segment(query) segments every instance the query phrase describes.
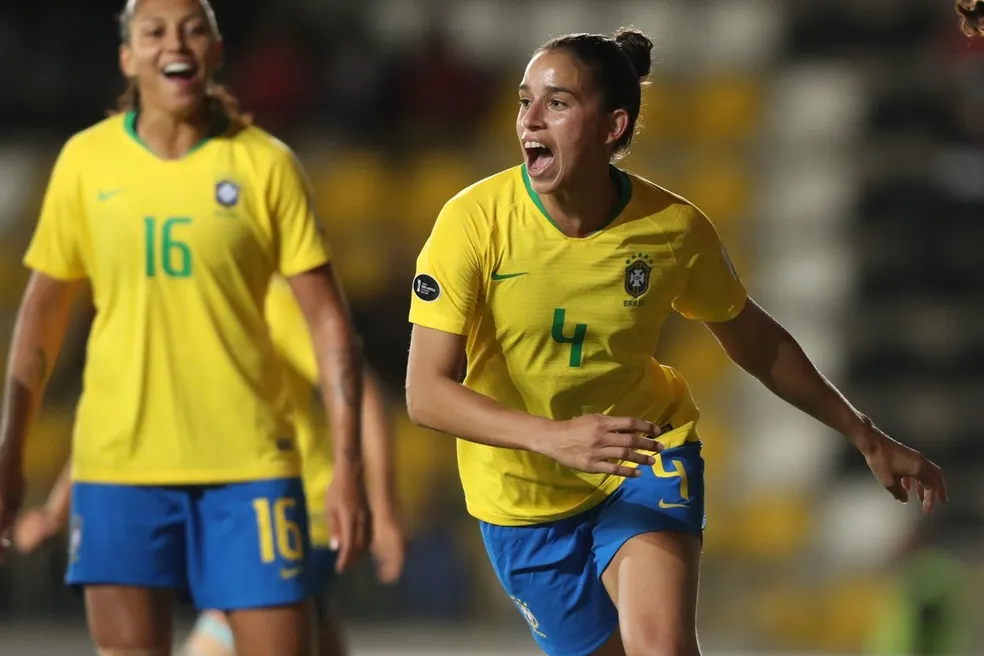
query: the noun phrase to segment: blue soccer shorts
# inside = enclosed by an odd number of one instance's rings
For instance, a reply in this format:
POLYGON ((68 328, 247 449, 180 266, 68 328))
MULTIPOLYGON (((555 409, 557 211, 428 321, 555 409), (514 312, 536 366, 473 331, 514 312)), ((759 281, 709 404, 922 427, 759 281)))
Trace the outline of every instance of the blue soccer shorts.
POLYGON ((553 522, 529 526, 503 526, 481 523, 481 530, 487 551, 500 582, 528 624, 539 647, 550 656, 588 656, 604 644, 618 628, 617 610, 602 583, 601 576, 623 544, 636 535, 657 531, 673 531, 701 536, 706 522, 704 510, 704 466, 699 442, 691 442, 662 452, 654 466, 641 466, 643 475, 626 479, 612 495, 596 507, 572 517, 553 522))
POLYGON ((218 485, 168 486, 140 486, 77 482, 73 485, 69 563, 66 580, 70 586, 113 585, 174 589, 189 595, 197 608, 226 611, 293 604, 314 593, 309 563, 310 554, 307 513, 303 485, 297 477, 218 485))

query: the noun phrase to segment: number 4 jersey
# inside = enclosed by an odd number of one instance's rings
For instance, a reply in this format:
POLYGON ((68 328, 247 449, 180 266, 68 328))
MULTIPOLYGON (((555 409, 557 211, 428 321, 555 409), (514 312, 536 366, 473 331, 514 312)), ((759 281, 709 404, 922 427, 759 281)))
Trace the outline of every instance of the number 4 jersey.
MULTIPOLYGON (((607 226, 585 238, 568 238, 553 223, 530 184, 524 167, 516 167, 486 179, 458 193, 443 209, 417 261, 417 274, 413 282, 410 322, 420 326, 467 336, 465 385, 509 407, 535 415, 564 420, 591 413, 644 418, 661 426, 672 425, 675 442, 695 441, 698 413, 682 376, 653 359, 662 324, 673 310, 689 318, 713 322, 732 320, 741 310, 748 297, 711 223, 694 205, 643 179, 612 167, 611 174, 620 191, 620 200, 607 226)), ((459 469, 470 513, 485 522, 502 525, 535 524, 577 514, 602 501, 623 479, 571 470, 535 453, 492 447, 458 440, 459 469)))
POLYGON ((324 264, 329 256, 314 215, 307 181, 291 150, 256 127, 222 131, 177 160, 161 160, 142 144, 135 129, 134 114, 114 116, 70 138, 58 158, 46 193, 39 223, 24 261, 29 268, 60 280, 90 280, 96 313, 88 343, 83 392, 78 408, 73 443, 73 477, 78 481, 130 484, 186 484, 240 481, 298 475, 300 463, 282 387, 282 371, 264 319, 264 302, 271 276, 277 272, 289 277, 324 264))

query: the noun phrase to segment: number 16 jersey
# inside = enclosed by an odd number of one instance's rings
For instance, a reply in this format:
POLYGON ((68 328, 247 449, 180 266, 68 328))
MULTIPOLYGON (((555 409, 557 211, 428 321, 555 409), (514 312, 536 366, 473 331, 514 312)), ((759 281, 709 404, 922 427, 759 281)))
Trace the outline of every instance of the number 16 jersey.
POLYGON ((139 139, 132 114, 114 116, 70 138, 57 160, 25 263, 29 268, 61 280, 90 280, 96 313, 88 344, 82 396, 78 406, 73 442, 73 478, 78 481, 124 484, 194 484, 243 481, 299 475, 300 463, 282 385, 282 371, 264 319, 264 303, 271 276, 277 271, 288 278, 326 263, 329 254, 316 224, 307 182, 291 150, 255 126, 228 131, 205 141, 177 161, 158 158, 139 139))
MULTIPOLYGON (((564 420, 591 413, 643 418, 663 427, 670 423, 679 442, 696 440, 697 409, 680 374, 653 359, 662 325, 673 310, 689 318, 713 322, 731 320, 743 309, 747 294, 710 221, 690 203, 639 177, 611 167, 612 178, 621 192, 618 204, 607 226, 585 238, 570 238, 556 228, 531 185, 524 167, 512 168, 466 188, 446 204, 418 258, 409 318, 413 324, 466 336, 467 372, 464 385, 509 407, 535 415, 564 420)), ((575 515, 601 502, 624 478, 575 471, 539 454, 488 446, 458 439, 458 462, 469 512, 480 520, 499 525, 535 524, 575 515)))

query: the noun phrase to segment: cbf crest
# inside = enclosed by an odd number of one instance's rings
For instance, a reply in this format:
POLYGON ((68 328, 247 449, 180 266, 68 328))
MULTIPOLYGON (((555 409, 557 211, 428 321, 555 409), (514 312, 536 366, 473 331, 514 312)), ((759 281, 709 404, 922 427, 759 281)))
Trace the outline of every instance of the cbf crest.
POLYGON ((511 599, 518 610, 530 627, 534 634, 544 638, 548 637, 539 629, 540 623, 525 602, 514 596, 511 596, 511 599))
POLYGON ((653 261, 651 256, 641 253, 633 253, 626 261, 624 284, 624 289, 633 299, 637 299, 647 292, 649 288, 653 261))
POLYGON ((233 181, 225 179, 216 183, 215 192, 215 199, 218 204, 225 208, 232 208, 239 202, 240 196, 240 186, 233 181))

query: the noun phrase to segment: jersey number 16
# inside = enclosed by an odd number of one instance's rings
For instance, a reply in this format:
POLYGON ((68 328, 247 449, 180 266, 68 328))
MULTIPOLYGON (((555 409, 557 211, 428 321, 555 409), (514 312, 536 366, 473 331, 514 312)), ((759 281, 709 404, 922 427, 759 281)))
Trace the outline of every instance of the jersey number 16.
POLYGON ((164 219, 159 225, 156 217, 146 217, 144 221, 145 233, 145 271, 148 278, 156 278, 159 268, 166 277, 185 278, 192 275, 192 265, 191 250, 188 244, 176 238, 173 233, 174 229, 178 226, 191 223, 193 219, 185 217, 172 217, 164 219))

